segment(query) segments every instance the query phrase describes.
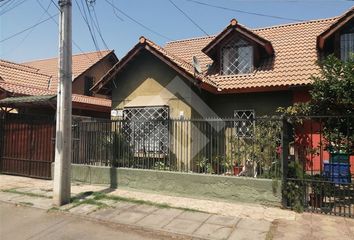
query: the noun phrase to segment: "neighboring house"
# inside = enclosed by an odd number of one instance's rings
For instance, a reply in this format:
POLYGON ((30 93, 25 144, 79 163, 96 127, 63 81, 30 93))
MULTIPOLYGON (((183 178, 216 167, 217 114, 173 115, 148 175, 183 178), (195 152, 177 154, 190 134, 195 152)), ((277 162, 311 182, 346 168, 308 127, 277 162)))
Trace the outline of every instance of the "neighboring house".
POLYGON ((319 68, 316 62, 329 54, 334 54, 345 61, 354 50, 354 7, 340 17, 316 20, 255 29, 250 29, 240 24, 233 18, 230 23, 222 32, 216 35, 169 42, 163 48, 142 36, 139 41, 126 55, 93 86, 92 91, 97 94, 112 95, 112 111, 116 117, 137 121, 147 119, 161 120, 181 118, 193 119, 200 118, 223 118, 234 117, 248 119, 252 119, 256 116, 273 115, 278 107, 284 107, 289 106, 296 102, 306 101, 310 99, 309 91, 312 81, 310 77, 319 73, 319 68))
MULTIPOLYGON (((3 60, 0 60, 0 106, 4 109, 16 109, 21 113, 50 114, 54 114, 56 106, 56 98, 58 82, 58 62, 57 58, 52 58, 19 64, 3 60)), ((93 95, 90 89, 96 81, 102 77, 118 60, 113 51, 104 51, 73 55, 73 84, 72 88, 73 112, 74 115, 102 118, 109 118, 111 101, 107 96, 101 95, 93 95)))

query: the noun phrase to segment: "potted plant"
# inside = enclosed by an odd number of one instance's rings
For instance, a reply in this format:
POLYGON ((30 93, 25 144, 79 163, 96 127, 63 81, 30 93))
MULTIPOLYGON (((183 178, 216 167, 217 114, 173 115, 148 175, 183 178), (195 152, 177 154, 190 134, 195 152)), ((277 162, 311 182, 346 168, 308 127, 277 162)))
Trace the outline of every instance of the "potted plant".
POLYGON ((235 176, 236 176, 242 171, 243 167, 239 161, 234 161, 233 170, 235 176))

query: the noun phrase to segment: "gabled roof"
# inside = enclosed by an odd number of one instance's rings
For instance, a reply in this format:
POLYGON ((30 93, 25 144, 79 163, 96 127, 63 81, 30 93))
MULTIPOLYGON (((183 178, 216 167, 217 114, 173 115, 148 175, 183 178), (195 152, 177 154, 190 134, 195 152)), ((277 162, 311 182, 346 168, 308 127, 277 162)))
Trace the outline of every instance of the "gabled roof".
POLYGON ((310 85, 312 82, 311 76, 316 75, 320 73, 320 69, 316 62, 319 60, 319 53, 317 49, 317 37, 330 29, 334 29, 352 13, 353 9, 339 17, 329 18, 256 29, 248 29, 237 23, 237 20, 232 20, 230 25, 218 35, 214 36, 209 36, 169 42, 162 48, 151 41, 144 38, 141 38, 139 43, 97 83, 92 89, 96 92, 106 86, 114 77, 126 65, 143 49, 148 50, 184 76, 192 78, 195 72, 192 64, 194 55, 199 61, 202 69, 202 73, 197 75, 196 79, 203 83, 203 88, 215 93, 225 93, 267 91, 287 89, 291 87, 306 86, 310 85), (210 56, 213 56, 212 51, 217 44, 230 34, 230 31, 236 31, 246 38, 250 39, 263 47, 268 52, 268 57, 260 59, 260 64, 255 68, 253 72, 248 74, 228 75, 221 75, 218 73, 209 72, 208 69, 214 62, 210 56))
MULTIPOLYGON (((318 59, 318 53, 316 47, 316 40, 318 35, 335 22, 338 18, 330 18, 277 26, 250 30, 254 33, 271 42, 274 49, 274 56, 263 61, 259 67, 249 74, 231 75, 219 75, 221 74, 205 75, 221 89, 221 93, 248 91, 249 92, 261 89, 273 88, 277 89, 292 86, 298 86, 307 85, 313 83, 309 76, 319 73, 319 68, 316 63, 318 59)), ((202 70, 206 72, 208 65, 212 64, 213 60, 208 56, 202 52, 202 49, 212 41, 217 36, 211 36, 170 42, 165 45, 165 50, 188 62, 192 62, 192 57, 196 55, 201 64, 202 70)))
MULTIPOLYGON (((72 66, 73 82, 82 74, 91 68, 96 64, 106 57, 111 56, 117 61, 118 60, 113 50, 106 50, 93 52, 88 53, 76 54, 72 56, 72 66)), ((53 80, 51 81, 50 88, 54 90, 57 89, 58 77, 58 58, 56 57, 54 58, 44 59, 40 60, 36 60, 22 63, 22 64, 33 68, 38 69, 38 72, 51 76, 53 80)))
POLYGON ((174 69, 182 75, 188 79, 193 80, 195 79, 201 82, 202 86, 210 88, 214 88, 215 91, 217 88, 216 84, 214 83, 208 78, 201 74, 196 73, 192 64, 172 54, 148 39, 144 37, 140 37, 139 41, 121 60, 112 67, 110 71, 103 76, 100 81, 99 81, 93 86, 91 90, 97 92, 103 88, 107 83, 111 81, 113 77, 117 74, 135 57, 142 51, 146 50, 174 69))
MULTIPOLYGON (((0 60, 0 90, 1 90, 7 93, 11 96, 16 96, 16 98, 10 97, 3 101, 29 101, 39 99, 44 99, 44 96, 56 96, 57 90, 48 87, 50 82, 52 81, 52 77, 48 75, 41 73, 40 70, 34 67, 15 63, 3 60, 0 60)), ((72 94, 72 100, 74 104, 78 104, 87 106, 91 106, 93 111, 98 106, 100 109, 105 108, 108 112, 111 105, 111 100, 107 99, 100 98, 81 95, 76 94, 72 94)))
POLYGON ((225 39, 232 34, 236 32, 240 34, 243 37, 251 41, 264 48, 268 55, 273 55, 274 51, 271 42, 263 38, 262 36, 258 35, 245 27, 239 24, 236 19, 232 19, 227 27, 219 34, 210 41, 202 50, 202 52, 203 52, 210 57, 214 56, 215 47, 221 42, 225 39))
POLYGON ((354 18, 354 7, 353 7, 345 13, 340 17, 332 24, 321 33, 317 38, 317 45, 319 49, 323 49, 325 44, 325 41, 330 37, 342 27, 347 23, 354 18))

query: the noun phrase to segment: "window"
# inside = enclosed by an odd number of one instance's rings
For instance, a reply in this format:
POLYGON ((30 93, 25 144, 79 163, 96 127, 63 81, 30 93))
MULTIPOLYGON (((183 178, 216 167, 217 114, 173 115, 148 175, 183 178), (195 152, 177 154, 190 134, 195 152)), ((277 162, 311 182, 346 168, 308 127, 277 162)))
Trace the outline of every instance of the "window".
POLYGON ((222 48, 221 53, 221 75, 228 75, 237 74, 250 73, 253 69, 253 48, 250 44, 245 41, 241 39, 234 39, 222 48))
POLYGON ((349 59, 354 52, 354 33, 345 33, 340 36, 340 50, 341 60, 345 61, 349 60, 349 59))
POLYGON ((235 123, 236 137, 251 138, 252 138, 254 134, 255 120, 255 114, 254 110, 235 110, 234 115, 235 119, 235 123))
POLYGON ((135 153, 161 153, 168 154, 169 127, 168 129, 169 107, 143 107, 141 108, 125 108, 123 111, 124 127, 124 131, 127 136, 130 145, 135 153))

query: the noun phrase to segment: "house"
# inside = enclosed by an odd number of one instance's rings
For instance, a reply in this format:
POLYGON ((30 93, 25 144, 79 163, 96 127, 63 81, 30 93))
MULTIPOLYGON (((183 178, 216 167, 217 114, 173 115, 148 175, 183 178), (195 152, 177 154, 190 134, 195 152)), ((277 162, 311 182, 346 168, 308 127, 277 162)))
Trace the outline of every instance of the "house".
MULTIPOLYGON (((16 109, 21 113, 48 114, 54 114, 56 106, 56 95, 58 83, 58 75, 57 71, 58 61, 57 57, 52 59, 37 60, 20 64, 2 60, 0 62, 0 104, 3 109, 16 109)), ((118 60, 113 51, 103 51, 73 55, 73 84, 72 89, 73 97, 73 115, 101 118, 109 118, 111 101, 104 95, 93 95, 90 89, 118 60)))
MULTIPOLYGON (((144 37, 140 38, 138 43, 91 88, 95 94, 111 95, 112 101, 112 109, 113 117, 137 122, 148 119, 161 121, 171 119, 241 118, 245 120, 239 136, 247 137, 252 128, 248 122, 257 116, 274 115, 278 107, 284 107, 310 99, 309 91, 312 83, 311 76, 319 73, 319 68, 316 62, 329 54, 334 54, 345 61, 354 50, 354 8, 340 16, 329 18, 255 29, 250 29, 233 19, 218 35, 194 38, 169 42, 163 47, 144 37)), ((156 149, 156 144, 163 150, 168 143, 165 137, 147 147, 142 141, 151 141, 151 134, 140 131, 147 136, 136 137, 132 127, 128 126, 131 139, 136 138, 137 152, 156 149)), ((191 152, 184 155, 178 150, 174 150, 177 161, 182 161, 181 166, 193 166, 191 152)), ((185 126, 176 129, 180 132, 187 131, 186 135, 190 137, 194 135, 192 127, 185 126)), ((314 167, 320 169, 319 156, 312 157, 308 161, 315 162, 314 167)), ((185 140, 186 149, 194 149, 192 140, 185 140)), ((312 140, 313 146, 317 146, 320 140, 318 136, 312 140)), ((163 134, 172 130, 166 125, 163 134)), ((177 141, 181 141, 177 135, 177 141)))
MULTIPOLYGON (((54 159, 55 120, 58 79, 58 62, 57 58, 52 58, 19 64, 3 60, 0 60, 0 168, 2 173, 21 175, 34 177, 51 178, 51 165, 54 159), (20 114, 7 114, 3 119, 1 115, 8 112, 15 112, 20 114), (30 117, 21 114, 30 114, 30 117)), ((111 101, 106 95, 93 95, 90 89, 118 60, 113 51, 96 52, 73 55, 72 112, 75 120, 91 118, 110 118, 111 106, 111 101)), ((76 150, 78 141, 76 124, 74 121, 73 128, 74 145, 72 149, 76 150)))

